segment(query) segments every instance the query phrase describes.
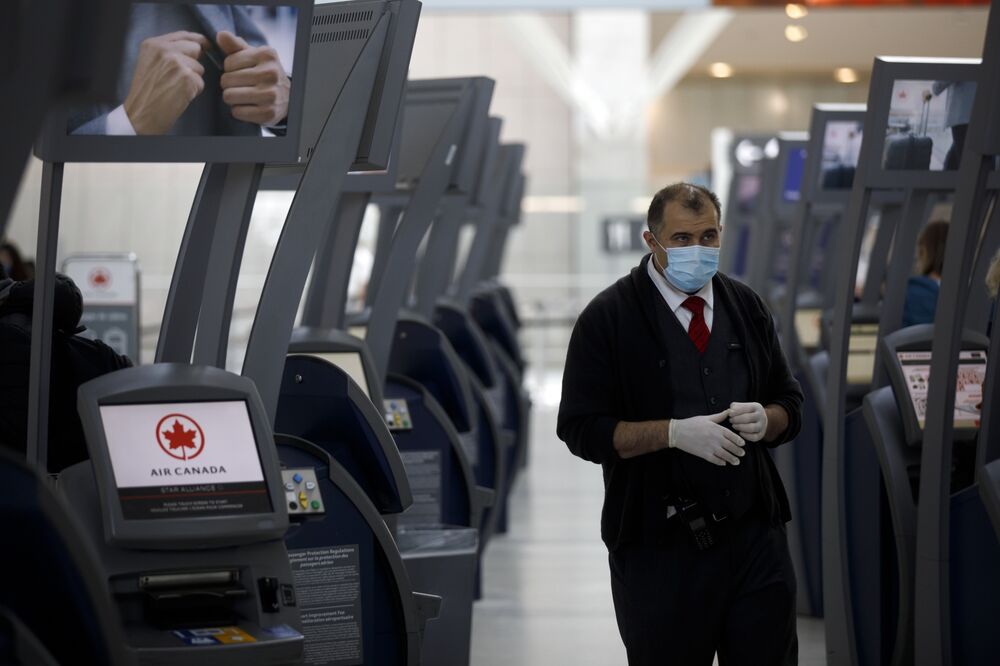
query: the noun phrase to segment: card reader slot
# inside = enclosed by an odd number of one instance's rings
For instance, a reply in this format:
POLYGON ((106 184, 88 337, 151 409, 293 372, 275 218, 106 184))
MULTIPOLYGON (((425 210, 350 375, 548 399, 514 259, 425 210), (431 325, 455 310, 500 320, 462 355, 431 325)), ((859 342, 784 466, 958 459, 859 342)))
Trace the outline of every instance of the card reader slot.
POLYGON ((163 628, 186 628, 232 624, 238 621, 239 615, 236 610, 236 605, 248 597, 250 592, 241 582, 238 570, 192 572, 146 575, 139 577, 139 590, 141 594, 146 621, 155 626, 163 628))

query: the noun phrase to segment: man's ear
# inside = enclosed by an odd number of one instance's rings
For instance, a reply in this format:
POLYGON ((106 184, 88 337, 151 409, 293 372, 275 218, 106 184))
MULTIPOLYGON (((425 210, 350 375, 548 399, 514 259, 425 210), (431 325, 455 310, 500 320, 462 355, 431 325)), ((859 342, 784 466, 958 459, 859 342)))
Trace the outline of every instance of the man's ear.
POLYGON ((648 229, 643 231, 642 235, 643 239, 647 246, 646 248, 652 252, 658 249, 655 238, 651 232, 648 229))

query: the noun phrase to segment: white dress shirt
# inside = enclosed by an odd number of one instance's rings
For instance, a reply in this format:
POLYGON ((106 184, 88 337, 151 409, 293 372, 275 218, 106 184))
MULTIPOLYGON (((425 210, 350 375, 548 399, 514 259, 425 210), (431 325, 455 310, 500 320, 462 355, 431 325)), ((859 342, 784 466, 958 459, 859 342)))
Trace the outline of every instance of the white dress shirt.
POLYGON ((668 306, 683 327, 687 332, 693 318, 693 313, 682 305, 691 296, 697 296, 705 300, 704 319, 710 333, 713 325, 714 301, 713 281, 709 280, 704 287, 694 294, 687 294, 677 289, 659 272, 654 264, 656 260, 654 254, 647 265, 647 273, 668 306))
POLYGON ((123 105, 119 105, 107 115, 107 121, 106 134, 110 136, 135 136, 136 132, 125 110, 123 105))

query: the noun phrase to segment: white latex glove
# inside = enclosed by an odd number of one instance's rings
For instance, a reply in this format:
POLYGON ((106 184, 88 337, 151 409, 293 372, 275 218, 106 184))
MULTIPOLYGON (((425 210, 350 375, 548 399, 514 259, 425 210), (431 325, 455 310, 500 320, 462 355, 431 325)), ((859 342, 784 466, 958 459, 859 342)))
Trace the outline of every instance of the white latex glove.
POLYGON ((763 439, 767 430, 768 421, 765 409, 759 402, 745 403, 733 402, 728 411, 729 421, 742 438, 750 442, 757 442, 763 439))
POLYGON ((720 425, 729 417, 730 409, 717 414, 697 416, 685 419, 672 419, 669 426, 668 443, 669 448, 675 448, 720 466, 728 464, 740 465, 740 458, 746 453, 743 449, 745 442, 733 431, 720 425))

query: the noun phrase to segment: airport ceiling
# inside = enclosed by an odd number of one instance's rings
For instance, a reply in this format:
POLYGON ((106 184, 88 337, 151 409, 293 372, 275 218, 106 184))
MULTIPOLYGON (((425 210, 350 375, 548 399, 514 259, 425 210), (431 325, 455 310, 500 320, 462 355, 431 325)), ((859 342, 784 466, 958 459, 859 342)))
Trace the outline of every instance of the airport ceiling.
MULTIPOLYGON (((988 7, 954 9, 815 9, 803 18, 792 21, 783 9, 736 9, 733 18, 690 70, 689 76, 707 75, 709 64, 723 61, 733 66, 736 74, 792 75, 811 74, 831 76, 835 67, 853 67, 863 74, 870 72, 874 56, 895 55, 936 57, 981 57, 988 7), (791 24, 801 25, 809 34, 803 41, 794 43, 785 38, 785 27, 791 24)), ((653 16, 653 45, 657 44, 679 18, 679 13, 658 13, 653 16)))
MULTIPOLYGON (((864 79, 876 55, 905 55, 935 57, 981 57, 988 6, 925 7, 811 8, 804 18, 792 20, 787 16, 783 5, 767 8, 715 8, 717 12, 732 12, 732 20, 697 61, 687 76, 708 76, 708 65, 717 62, 730 63, 735 69, 735 75, 804 75, 831 76, 835 67, 857 68, 864 79), (791 24, 800 25, 809 34, 804 40, 794 43, 785 38, 785 28, 791 24)), ((653 50, 676 21, 686 12, 710 9, 711 0, 423 0, 425 10, 463 13, 562 12, 592 9, 641 9, 653 12, 652 43, 653 50)))

